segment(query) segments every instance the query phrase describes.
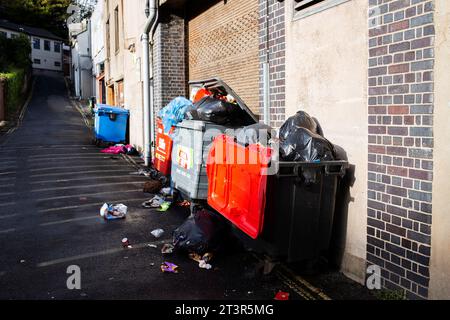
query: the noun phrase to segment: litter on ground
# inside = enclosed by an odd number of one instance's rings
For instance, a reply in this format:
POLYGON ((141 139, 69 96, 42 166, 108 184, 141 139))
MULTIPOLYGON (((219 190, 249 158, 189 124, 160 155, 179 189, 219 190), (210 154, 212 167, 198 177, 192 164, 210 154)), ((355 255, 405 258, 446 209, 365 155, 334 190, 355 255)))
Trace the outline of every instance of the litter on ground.
POLYGON ((161 265, 161 271, 164 273, 178 273, 178 266, 170 262, 163 262, 161 265))
POLYGON ((152 231, 151 230, 151 234, 156 238, 159 238, 160 237, 164 234, 164 230, 159 228, 160 229, 156 229, 152 231))
POLYGON ((125 217, 127 213, 127 208, 128 207, 123 204, 115 204, 117 205, 109 204, 105 203, 101 208, 100 211, 100 215, 106 220, 112 220, 125 218, 125 217))

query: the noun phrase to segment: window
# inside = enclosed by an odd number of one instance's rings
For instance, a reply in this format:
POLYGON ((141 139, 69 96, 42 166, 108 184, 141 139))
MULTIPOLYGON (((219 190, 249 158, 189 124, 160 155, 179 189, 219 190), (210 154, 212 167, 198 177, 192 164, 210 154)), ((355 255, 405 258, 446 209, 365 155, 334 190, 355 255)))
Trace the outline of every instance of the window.
POLYGON ((34 59, 33 62, 35 64, 41 64, 41 60, 39 59, 34 59))
POLYGON ((57 61, 55 61, 54 64, 55 67, 60 67, 61 65, 61 63, 57 61))
POLYGON ((117 52, 120 50, 119 45, 119 7, 117 6, 114 11, 114 15, 115 39, 115 51, 117 52))
POLYGON ((14 39, 18 37, 18 35, 13 33, 11 33, 11 39, 14 39))
POLYGON ((110 23, 109 19, 106 23, 106 44, 107 58, 111 57, 110 56, 110 27, 110 23))
POLYGON ((38 38, 33 38, 33 48, 37 50, 40 50, 41 46, 40 45, 40 39, 38 38))
POLYGON ((0 35, 1 37, 5 37, 6 38, 7 37, 7 33, 3 31, 0 31, 0 35))
POLYGON ((61 51, 61 44, 58 42, 54 42, 54 52, 60 53, 61 51))
POLYGON ((325 10, 343 3, 350 0, 294 0, 294 20, 306 17, 325 10))
POLYGON ((48 40, 44 40, 44 50, 46 51, 50 51, 50 41, 48 40))

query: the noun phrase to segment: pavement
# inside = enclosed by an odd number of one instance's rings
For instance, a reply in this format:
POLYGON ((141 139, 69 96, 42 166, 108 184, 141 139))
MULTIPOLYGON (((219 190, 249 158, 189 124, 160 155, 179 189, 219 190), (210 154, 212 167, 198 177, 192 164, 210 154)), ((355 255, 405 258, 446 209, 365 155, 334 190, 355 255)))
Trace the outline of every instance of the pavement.
MULTIPOLYGON (((142 208, 141 203, 152 196, 142 192, 143 183, 149 178, 129 174, 137 170, 135 165, 122 156, 111 156, 100 153, 100 149, 92 144, 92 134, 74 103, 68 98, 64 79, 59 74, 43 73, 36 76, 33 96, 25 112, 24 119, 16 130, 0 138, 0 240, 2 247, 0 254, 0 299, 193 299, 271 300, 279 290, 290 292, 290 299, 329 299, 325 293, 283 267, 278 267, 270 275, 263 275, 261 258, 247 251, 237 242, 230 241, 229 248, 212 260, 213 270, 202 270, 182 252, 164 255, 160 251, 163 244, 172 242, 171 232, 182 223, 189 213, 187 209, 176 207, 164 213, 142 208), (99 216, 99 209, 105 203, 123 203, 129 207, 126 219, 107 222, 99 216), (69 266, 79 266, 81 276, 81 289, 70 290, 67 286, 69 266), (176 274, 161 273, 160 266, 163 260, 178 264, 180 272, 176 274), (166 231, 161 238, 155 239, 150 232, 160 227, 166 231), (124 237, 128 238, 132 248, 123 248, 121 242, 124 237)), ((355 292, 364 290, 359 285, 355 292)))

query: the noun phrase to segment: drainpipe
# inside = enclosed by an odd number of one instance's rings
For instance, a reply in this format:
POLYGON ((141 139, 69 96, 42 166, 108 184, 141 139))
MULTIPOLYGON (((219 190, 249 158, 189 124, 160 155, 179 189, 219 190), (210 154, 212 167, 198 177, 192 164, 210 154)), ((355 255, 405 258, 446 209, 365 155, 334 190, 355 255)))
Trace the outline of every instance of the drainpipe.
POLYGON ((266 1, 266 14, 265 18, 266 30, 265 58, 263 65, 263 107, 264 123, 270 126, 270 71, 269 48, 269 1, 266 1))
POLYGON ((141 39, 143 50, 143 78, 144 116, 144 156, 145 166, 151 166, 151 144, 153 140, 154 130, 154 125, 153 116, 154 110, 153 87, 154 89, 153 80, 153 50, 152 46, 153 40, 149 41, 149 33, 153 39, 153 31, 156 29, 158 11, 157 6, 157 0, 147 0, 146 9, 147 20, 141 39), (152 68, 152 74, 150 71, 150 65, 152 68))

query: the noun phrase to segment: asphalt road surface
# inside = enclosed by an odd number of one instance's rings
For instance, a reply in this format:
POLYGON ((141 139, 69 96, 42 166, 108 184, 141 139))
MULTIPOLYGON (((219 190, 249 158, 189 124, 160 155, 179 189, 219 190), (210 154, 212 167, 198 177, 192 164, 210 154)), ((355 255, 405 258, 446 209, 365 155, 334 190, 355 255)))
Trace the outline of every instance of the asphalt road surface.
POLYGON ((46 73, 36 76, 33 96, 28 106, 22 124, 13 132, 0 138, 0 299, 262 299, 271 300, 280 289, 290 293, 290 299, 302 299, 302 289, 291 279, 276 274, 262 275, 259 260, 237 246, 217 256, 212 262, 213 270, 201 269, 183 253, 164 255, 160 251, 163 243, 171 242, 171 233, 189 214, 184 209, 176 208, 163 214, 156 211, 142 208, 140 203, 152 196, 141 191, 146 177, 129 175, 137 169, 121 157, 113 157, 100 153, 100 149, 92 144, 91 129, 86 126, 80 114, 67 97, 64 80, 61 75, 46 73), (104 202, 126 204, 129 210, 126 219, 117 221, 105 221, 99 215, 99 210, 104 202), (66 282, 72 274, 66 272, 71 265, 79 267, 81 278, 81 289, 69 289, 66 282), (178 264, 180 272, 176 274, 161 273, 160 266, 163 260, 178 264), (154 238, 150 232, 159 227, 167 231, 160 239, 154 238), (124 249, 120 241, 126 236, 133 248, 124 249), (149 244, 158 245, 154 249, 149 244))

